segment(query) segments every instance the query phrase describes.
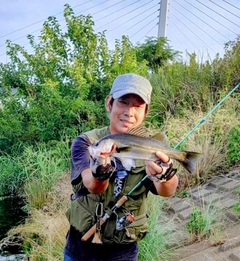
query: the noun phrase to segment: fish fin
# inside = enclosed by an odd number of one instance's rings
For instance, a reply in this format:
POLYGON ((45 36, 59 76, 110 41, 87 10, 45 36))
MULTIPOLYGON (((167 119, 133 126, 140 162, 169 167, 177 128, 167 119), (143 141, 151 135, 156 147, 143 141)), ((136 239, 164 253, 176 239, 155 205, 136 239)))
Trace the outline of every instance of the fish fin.
POLYGON ((137 126, 139 127, 129 129, 126 133, 129 134, 141 137, 149 137, 149 135, 146 128, 145 127, 140 125, 141 126, 137 126))
POLYGON ((133 159, 125 158, 126 159, 121 159, 122 164, 125 169, 129 171, 130 171, 132 167, 135 168, 136 167, 135 162, 133 159))
POLYGON ((152 136, 152 138, 160 141, 165 145, 168 146, 170 145, 167 137, 165 133, 161 132, 159 132, 152 136))
POLYGON ((186 159, 182 162, 180 162, 181 166, 182 164, 183 166, 190 174, 195 175, 197 170, 197 163, 202 159, 204 155, 200 153, 194 152, 192 152, 186 151, 186 159))

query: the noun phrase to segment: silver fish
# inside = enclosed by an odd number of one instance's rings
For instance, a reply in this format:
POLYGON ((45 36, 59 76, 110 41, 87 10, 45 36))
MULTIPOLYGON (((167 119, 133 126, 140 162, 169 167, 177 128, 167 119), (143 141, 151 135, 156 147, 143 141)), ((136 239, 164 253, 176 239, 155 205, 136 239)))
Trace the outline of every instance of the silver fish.
POLYGON ((188 151, 183 151, 171 148, 163 143, 162 141, 147 137, 137 136, 132 134, 126 133, 121 134, 110 134, 106 136, 94 143, 88 147, 91 157, 94 158, 101 156, 102 157, 116 157, 120 159, 124 167, 128 170, 135 166, 134 161, 137 160, 152 160, 154 161, 158 159, 155 154, 157 150, 164 153, 172 159, 177 161, 189 172, 193 175, 196 173, 196 168, 197 162, 201 159, 203 155, 201 153, 188 151))

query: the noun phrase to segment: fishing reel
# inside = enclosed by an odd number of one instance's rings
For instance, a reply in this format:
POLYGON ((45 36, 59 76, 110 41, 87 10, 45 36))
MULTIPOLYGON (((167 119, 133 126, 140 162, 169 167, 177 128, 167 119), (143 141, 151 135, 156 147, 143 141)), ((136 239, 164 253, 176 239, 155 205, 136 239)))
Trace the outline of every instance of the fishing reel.
POLYGON ((125 213, 125 215, 120 218, 117 217, 116 226, 116 230, 118 230, 118 231, 122 230, 128 226, 134 221, 134 217, 133 214, 129 213, 125 213))

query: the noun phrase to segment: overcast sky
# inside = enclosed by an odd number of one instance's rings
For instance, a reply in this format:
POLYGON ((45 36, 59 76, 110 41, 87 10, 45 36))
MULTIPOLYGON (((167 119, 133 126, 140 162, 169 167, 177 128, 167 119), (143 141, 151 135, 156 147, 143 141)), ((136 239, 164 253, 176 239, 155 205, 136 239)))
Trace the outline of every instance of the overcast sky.
MULTIPOLYGON (((6 63, 8 59, 6 55, 6 48, 5 43, 7 39, 28 49, 30 45, 26 37, 29 34, 39 36, 44 21, 50 16, 55 16, 61 25, 66 28, 63 16, 64 4, 68 3, 73 9, 76 15, 84 15, 91 14, 95 23, 95 27, 96 33, 105 29, 110 48, 114 45, 115 39, 119 39, 123 34, 128 35, 132 43, 143 42, 148 37, 157 37, 158 33, 158 27, 157 25, 160 5, 158 0, 142 0, 138 1, 134 0, 108 0, 18 0, 1 0, 0 17, 0 62, 6 63)), ((175 49, 184 52, 195 52, 201 57, 209 58, 214 58, 217 53, 223 54, 223 47, 225 43, 231 40, 235 40, 240 33, 240 0, 168 0, 168 21, 166 35, 169 40, 169 44, 175 49)))

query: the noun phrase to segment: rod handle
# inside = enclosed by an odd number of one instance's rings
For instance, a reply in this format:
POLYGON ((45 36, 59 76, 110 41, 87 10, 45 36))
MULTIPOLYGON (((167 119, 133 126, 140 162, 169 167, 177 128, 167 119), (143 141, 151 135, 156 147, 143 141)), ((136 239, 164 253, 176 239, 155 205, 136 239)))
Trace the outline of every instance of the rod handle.
MULTIPOLYGON (((88 240, 96 231, 96 228, 97 224, 93 225, 82 237, 81 240, 84 242, 88 240)), ((100 225, 102 225, 106 220, 103 218, 101 218, 100 221, 100 225)))
POLYGON ((116 204, 117 208, 121 207, 128 199, 129 198, 125 195, 123 195, 117 202, 116 204))
MULTIPOLYGON (((96 228, 97 224, 93 225, 82 237, 81 240, 84 242, 88 240, 96 231, 96 228)), ((115 209, 120 207, 128 200, 128 196, 124 195, 117 201, 117 202, 112 209, 112 211, 115 207, 115 209)), ((109 217, 110 216, 106 213, 103 217, 104 218, 100 218, 100 227, 109 217)))

